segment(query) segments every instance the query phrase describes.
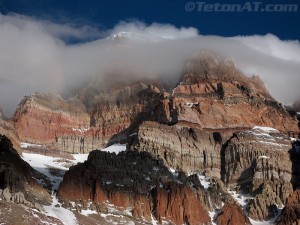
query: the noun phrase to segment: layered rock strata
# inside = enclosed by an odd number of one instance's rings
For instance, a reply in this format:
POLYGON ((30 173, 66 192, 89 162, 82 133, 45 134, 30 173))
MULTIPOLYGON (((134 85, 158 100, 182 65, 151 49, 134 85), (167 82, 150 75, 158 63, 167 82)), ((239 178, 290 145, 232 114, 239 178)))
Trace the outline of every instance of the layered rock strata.
POLYGON ((164 166, 162 161, 153 159, 149 153, 127 152, 123 152, 118 155, 99 151, 93 151, 86 162, 73 167, 66 173, 58 193, 58 198, 66 204, 69 202, 81 202, 81 205, 86 205, 90 201, 95 209, 105 210, 106 204, 112 204, 116 207, 123 210, 129 210, 135 218, 151 221, 153 216, 161 223, 164 221, 176 224, 210 224, 210 218, 205 208, 198 197, 195 190, 182 182, 186 179, 184 174, 173 174, 164 166))
POLYGON ((88 152, 94 149, 105 146, 109 142, 119 141, 135 132, 136 128, 144 121, 155 121, 163 124, 174 125, 174 124, 216 132, 224 130, 228 131, 247 130, 256 125, 273 127, 284 133, 288 133, 292 136, 297 136, 299 132, 297 116, 290 113, 270 96, 263 83, 258 77, 247 78, 237 69, 233 63, 207 56, 205 57, 197 57, 189 62, 183 74, 180 84, 173 90, 172 94, 165 92, 160 82, 149 81, 127 82, 108 82, 105 86, 97 83, 90 84, 82 88, 77 94, 77 98, 64 100, 56 96, 38 94, 26 97, 21 101, 13 119, 15 127, 20 138, 24 142, 47 144, 61 150, 74 153, 81 152, 88 152))
POLYGON ((267 220, 277 215, 277 208, 285 203, 286 199, 293 190, 291 181, 292 177, 292 163, 290 160, 290 151, 292 146, 292 142, 290 138, 274 129, 260 127, 256 127, 249 131, 237 132, 226 142, 223 141, 224 133, 218 132, 211 133, 207 131, 202 131, 195 128, 182 127, 178 125, 169 126, 160 124, 155 122, 145 122, 140 125, 138 132, 129 146, 129 150, 140 151, 145 151, 150 153, 157 158, 163 160, 165 164, 169 167, 189 173, 196 171, 202 172, 208 176, 214 176, 221 179, 225 183, 228 188, 237 188, 244 193, 252 195, 255 198, 249 202, 247 209, 249 216, 256 220, 267 220))
POLYGON ((195 171, 210 173, 215 176, 220 177, 221 161, 220 154, 222 146, 222 134, 218 133, 211 133, 194 128, 183 127, 175 125, 171 126, 160 124, 156 122, 144 122, 139 126, 138 131, 133 141, 128 148, 135 151, 145 151, 158 158, 162 159, 167 166, 175 169, 176 170, 182 170, 188 173, 195 171))
POLYGON ((267 220, 274 217, 278 214, 278 207, 282 206, 293 189, 291 182, 292 174, 292 165, 289 152, 292 146, 290 138, 273 129, 267 130, 263 130, 266 128, 255 128, 250 131, 237 133, 226 143, 226 147, 222 153, 222 162, 224 160, 223 179, 227 185, 232 187, 239 186, 241 191, 254 197, 247 205, 248 216, 255 220, 267 220))
POLYGON ((292 133, 297 136, 299 132, 298 122, 296 116, 291 116, 284 106, 283 106, 271 97, 261 80, 256 75, 251 78, 247 77, 240 72, 231 61, 219 60, 213 57, 200 55, 191 60, 187 65, 180 83, 174 90, 172 96, 174 105, 173 107, 177 109, 178 121, 186 123, 190 126, 197 126, 203 129, 231 129, 236 130, 240 128, 244 128, 248 129, 254 127, 255 125, 273 127, 284 133, 292 133))
POLYGON ((64 100, 58 96, 38 94, 25 97, 20 103, 13 119, 14 126, 22 142, 26 142, 45 145, 51 149, 55 149, 72 153, 84 153, 105 146, 110 138, 114 135, 124 130, 137 120, 138 115, 145 111, 150 112, 153 107, 155 108, 157 103, 156 99, 160 96, 158 88, 141 82, 116 87, 108 92, 103 90, 99 93, 93 92, 93 88, 87 87, 78 93, 78 98, 64 100))

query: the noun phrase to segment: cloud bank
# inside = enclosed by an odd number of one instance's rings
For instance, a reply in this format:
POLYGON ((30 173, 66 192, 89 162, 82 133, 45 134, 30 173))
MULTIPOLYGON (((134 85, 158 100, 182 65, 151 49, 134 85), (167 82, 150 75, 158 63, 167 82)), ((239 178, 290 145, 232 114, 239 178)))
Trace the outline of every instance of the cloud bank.
POLYGON ((79 85, 96 76, 100 79, 107 75, 134 76, 140 76, 144 78, 154 78, 163 76, 170 81, 177 82, 186 59, 192 56, 201 50, 210 51, 224 56, 233 59, 236 64, 246 75, 260 75, 272 95, 278 100, 286 104, 290 104, 300 98, 299 84, 300 78, 299 74, 300 68, 300 46, 299 41, 283 41, 271 34, 263 36, 240 36, 228 38, 217 36, 201 36, 196 28, 180 28, 167 24, 158 24, 146 25, 140 22, 120 22, 111 30, 101 30, 88 26, 79 27, 71 24, 56 24, 49 21, 43 21, 19 15, 0 15, 0 105, 9 114, 13 113, 19 100, 24 96, 36 92, 62 93, 79 85), (64 40, 73 38, 85 41, 79 44, 66 44, 64 40))

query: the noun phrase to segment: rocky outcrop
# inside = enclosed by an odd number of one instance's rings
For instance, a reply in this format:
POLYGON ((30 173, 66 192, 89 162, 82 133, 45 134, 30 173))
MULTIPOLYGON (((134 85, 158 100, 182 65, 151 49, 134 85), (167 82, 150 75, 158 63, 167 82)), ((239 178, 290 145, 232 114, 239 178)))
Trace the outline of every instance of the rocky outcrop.
POLYGON ((215 176, 220 177, 221 162, 220 153, 222 146, 222 140, 226 134, 222 135, 220 132, 212 133, 194 128, 183 127, 178 125, 171 126, 160 124, 156 122, 144 122, 139 126, 138 131, 132 143, 130 144, 129 149, 136 151, 145 151, 158 158, 163 160, 166 165, 177 170, 182 170, 188 173, 195 171, 208 172, 215 176))
POLYGON ((250 200, 250 201, 247 206, 247 210, 248 214, 249 217, 255 220, 269 220, 277 216, 279 212, 278 211, 278 206, 282 206, 282 202, 278 195, 274 192, 272 187, 273 183, 269 182, 269 184, 265 185, 265 183, 262 189, 262 193, 258 194, 256 194, 254 198, 250 200))
MULTIPOLYGON (((224 203, 227 204, 234 204, 237 202, 236 201, 229 193, 226 186, 224 184, 221 180, 215 177, 210 178, 210 180, 211 184, 207 191, 208 191, 209 195, 209 200, 210 206, 209 210, 212 211, 217 209, 221 209, 224 203)), ((207 203, 205 202, 208 202, 204 200, 203 202, 207 203)))
POLYGON ((32 208, 39 209, 37 210, 42 211, 42 206, 38 203, 33 203, 25 199, 24 193, 20 192, 15 193, 11 193, 8 188, 4 189, 5 190, 0 189, 0 199, 2 199, 6 201, 11 201, 15 203, 24 205, 29 207, 32 208))
POLYGON ((35 94, 24 98, 20 103, 16 112, 13 118, 15 128, 22 142, 27 142, 37 144, 47 145, 51 148, 57 149, 73 153, 82 152, 87 152, 91 150, 101 142, 93 132, 89 131, 90 127, 90 120, 89 115, 86 111, 85 106, 77 99, 64 100, 58 96, 38 94, 35 94), (86 133, 89 133, 89 142, 84 139, 86 133))
MULTIPOLYGON (((187 172, 198 171, 204 173, 208 176, 215 176, 215 185, 220 177, 228 187, 235 188, 254 197, 249 203, 247 209, 249 216, 256 220, 267 220, 277 215, 278 211, 278 206, 282 206, 293 189, 290 182, 292 177, 292 164, 290 160, 290 150, 292 146, 292 142, 290 138, 274 129, 263 127, 255 127, 249 131, 237 132, 226 142, 230 132, 215 132, 213 133, 195 128, 189 128, 178 125, 169 126, 156 123, 157 122, 144 122, 139 127, 138 132, 129 146, 129 150, 150 152, 149 153, 162 161, 170 167, 187 172)), ((220 180, 220 185, 216 185, 214 192, 211 186, 211 192, 209 196, 211 204, 207 205, 208 209, 214 209, 220 207, 221 202, 233 203, 234 202, 228 194, 226 189, 220 180), (220 197, 219 193, 223 193, 220 197)))
POLYGON ((170 221, 176 224, 210 224, 211 220, 207 212, 204 208, 201 203, 196 197, 190 187, 180 185, 173 183, 169 184, 165 184, 163 188, 158 187, 152 191, 153 201, 155 211, 154 215, 158 220, 161 223, 170 221))
POLYGON ((276 221, 276 224, 279 225, 287 225, 285 224, 298 225, 300 222, 300 190, 296 190, 289 196, 286 202, 286 204, 281 213, 281 214, 276 221))
POLYGON ((222 155, 224 163, 224 180, 226 184, 237 183, 241 185, 254 181, 252 191, 258 188, 260 184, 268 180, 281 180, 288 183, 291 179, 292 165, 289 158, 289 151, 292 146, 291 140, 286 135, 280 134, 277 130, 261 127, 256 127, 249 131, 235 133, 231 139, 227 142, 222 155))
POLYGON ((13 119, 16 129, 22 141, 31 143, 38 142, 47 144, 48 143, 52 143, 57 136, 59 132, 63 133, 73 129, 88 129, 89 125, 89 117, 85 110, 85 108, 79 100, 73 99, 66 101, 58 96, 51 95, 35 94, 36 95, 27 96, 22 99, 14 116, 13 119))
POLYGON ((21 154, 20 141, 17 133, 15 129, 14 128, 13 124, 12 124, 4 113, 0 107, 0 135, 4 135, 10 139, 12 143, 14 148, 16 149, 19 154, 21 154))
POLYGON ((116 127, 115 131, 111 132, 111 135, 128 127, 136 118, 139 113, 150 108, 155 108, 156 102, 160 95, 160 89, 149 82, 145 81, 140 82, 126 83, 124 84, 120 83, 104 84, 90 84, 78 92, 77 96, 86 106, 87 110, 91 116, 91 122, 92 126, 107 129, 116 127), (123 126, 123 128, 119 128, 116 126, 123 126))
POLYGON ((96 83, 89 85, 81 90, 77 95, 85 105, 91 117, 91 126, 98 131, 100 137, 104 137, 106 141, 105 144, 109 141, 110 143, 122 141, 134 132, 135 128, 142 122, 146 120, 150 120, 159 121, 163 123, 167 123, 172 122, 174 116, 172 109, 169 109, 170 106, 169 99, 167 99, 168 94, 164 93, 160 84, 153 81, 140 81, 129 84, 126 81, 122 84, 109 84, 104 87, 96 83))
POLYGON ((234 187, 238 185, 244 193, 248 193, 255 197, 248 204, 247 209, 249 216, 256 220, 267 220, 277 215, 277 208, 285 203, 286 199, 293 190, 290 182, 292 175, 292 165, 290 158, 289 151, 292 145, 290 139, 286 136, 273 129, 266 130, 266 128, 255 128, 250 131, 237 133, 229 140, 223 152, 224 172, 223 179, 228 186, 234 187))
POLYGON ((251 222, 250 222, 248 217, 245 214, 242 209, 239 205, 235 204, 226 203, 218 214, 217 219, 217 224, 220 225, 251 225, 251 222))
POLYGON ((84 88, 78 93, 76 98, 65 100, 58 96, 39 94, 28 96, 21 101, 13 118, 15 128, 22 142, 26 142, 45 145, 52 149, 57 149, 72 153, 84 153, 105 146, 112 136, 124 130, 137 120, 139 120, 138 115, 144 112, 150 112, 157 104, 156 100, 160 95, 160 90, 154 86, 146 83, 139 82, 133 84, 111 87, 109 91, 104 88, 99 90, 92 85, 84 88))
POLYGON ((23 204, 37 207, 38 209, 38 204, 48 204, 52 201, 47 189, 50 189, 50 183, 48 179, 44 176, 31 168, 25 161, 24 162, 14 148, 13 150, 12 144, 7 137, 0 135, 0 184, 1 194, 5 200, 12 201, 23 204), (39 184, 42 183, 43 185, 39 184))
POLYGON ((197 196, 196 191, 189 186, 184 184, 186 178, 184 174, 173 175, 164 165, 162 161, 153 159, 149 153, 127 152, 123 152, 118 155, 99 151, 93 151, 86 162, 73 167, 66 173, 58 193, 59 200, 68 205, 68 202, 80 202, 86 206, 88 202, 92 202, 92 206, 99 210, 105 210, 106 204, 112 204, 116 207, 125 210, 129 210, 135 218, 151 221, 152 215, 160 222, 165 221, 177 224, 197 224, 201 223, 206 224, 210 224, 210 219, 206 210, 197 196))
POLYGON ((182 82, 174 89, 172 96, 173 108, 175 108, 178 116, 177 120, 190 126, 196 126, 202 129, 229 129, 236 130, 240 128, 248 129, 254 127, 255 125, 273 127, 284 133, 292 133, 297 136, 299 132, 297 117, 295 115, 291 116, 287 110, 270 96, 263 83, 257 76, 250 78, 242 74, 235 66, 232 62, 221 60, 208 55, 196 57, 189 62, 183 74, 182 82))

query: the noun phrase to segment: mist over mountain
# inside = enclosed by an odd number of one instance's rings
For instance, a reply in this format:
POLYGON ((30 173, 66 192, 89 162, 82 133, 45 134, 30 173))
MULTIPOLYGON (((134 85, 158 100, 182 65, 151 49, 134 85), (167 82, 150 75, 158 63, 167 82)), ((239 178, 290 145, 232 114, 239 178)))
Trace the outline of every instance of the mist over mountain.
POLYGON ((196 29, 192 27, 186 28, 178 28, 169 24, 153 24, 147 25, 139 21, 131 22, 120 22, 111 30, 102 30, 89 26, 83 26, 79 27, 73 24, 57 24, 50 21, 40 20, 15 14, 0 16, 0 104, 9 116, 13 113, 19 100, 23 96, 36 92, 65 93, 95 78, 99 81, 108 76, 119 76, 121 80, 132 79, 154 79, 158 78, 171 82, 177 82, 188 59, 196 55, 201 51, 206 51, 234 61, 236 65, 241 71, 250 76, 259 75, 265 83, 272 96, 285 104, 290 104, 300 97, 298 86, 300 79, 299 75, 300 65, 300 45, 298 41, 284 41, 271 34, 260 36, 238 36, 234 37, 204 36, 196 29), (65 41, 73 38, 80 39, 82 43, 72 44, 65 41), (117 34, 120 38, 110 38, 117 34))

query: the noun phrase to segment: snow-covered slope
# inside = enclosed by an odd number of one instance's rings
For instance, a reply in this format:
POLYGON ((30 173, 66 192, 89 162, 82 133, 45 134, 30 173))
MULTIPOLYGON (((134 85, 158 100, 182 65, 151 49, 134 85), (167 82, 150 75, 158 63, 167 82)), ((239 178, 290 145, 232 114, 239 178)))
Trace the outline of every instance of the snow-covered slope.
MULTIPOLYGON (((74 154, 72 155, 74 159, 68 159, 31 153, 23 153, 22 158, 31 165, 34 169, 47 176, 51 180, 52 186, 52 204, 49 206, 43 206, 46 215, 51 216, 60 220, 63 224, 68 225, 74 225, 78 224, 75 214, 72 211, 62 207, 58 201, 55 194, 58 189, 60 184, 63 179, 63 176, 70 166, 75 165, 73 164, 81 163, 87 160, 88 154, 74 154)), ((126 150, 126 145, 116 144, 102 150, 105 151, 118 154, 119 153, 126 150)), ((31 144, 26 143, 22 143, 22 148, 27 148, 31 144)), ((81 214, 86 215, 86 211, 81 214)))

